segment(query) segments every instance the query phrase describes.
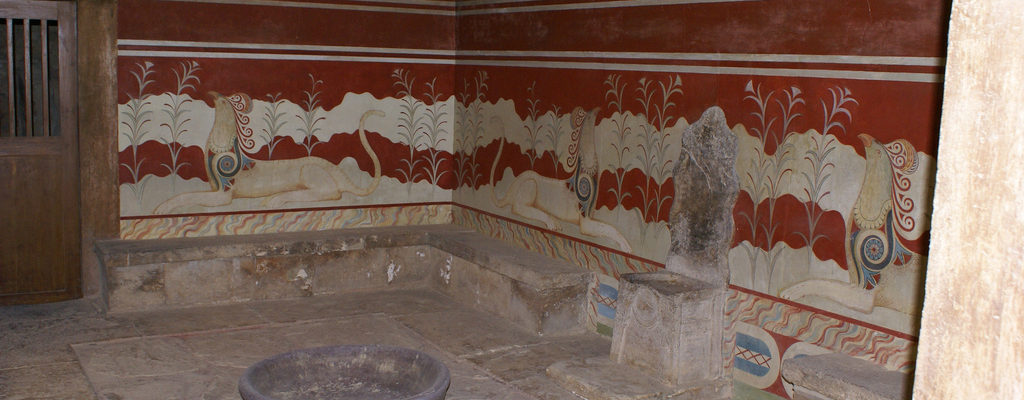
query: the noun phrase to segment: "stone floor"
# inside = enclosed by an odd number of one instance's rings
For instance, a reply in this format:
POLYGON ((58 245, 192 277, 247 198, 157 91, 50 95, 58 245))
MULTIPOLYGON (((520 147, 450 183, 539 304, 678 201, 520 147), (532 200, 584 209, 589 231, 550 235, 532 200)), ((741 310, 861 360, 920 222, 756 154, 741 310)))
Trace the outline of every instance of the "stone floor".
POLYGON ((592 334, 548 338, 530 334, 503 320, 461 305, 436 291, 424 290, 389 291, 126 314, 106 315, 94 304, 85 300, 47 305, 0 307, 0 399, 238 399, 236 381, 247 366, 267 356, 294 349, 327 345, 380 343, 420 349, 441 359, 453 374, 448 396, 449 400, 482 399, 518 399, 561 400, 578 398, 550 381, 544 369, 556 361, 607 356, 611 342, 607 338, 592 334))

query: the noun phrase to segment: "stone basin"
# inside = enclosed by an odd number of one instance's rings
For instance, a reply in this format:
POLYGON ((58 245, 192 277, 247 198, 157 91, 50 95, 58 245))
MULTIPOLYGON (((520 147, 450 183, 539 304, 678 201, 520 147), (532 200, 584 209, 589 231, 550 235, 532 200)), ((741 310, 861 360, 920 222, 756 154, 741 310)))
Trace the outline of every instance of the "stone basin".
POLYGON ((243 400, 346 400, 350 399, 371 400, 444 400, 450 381, 450 372, 440 361, 424 353, 406 348, 377 345, 344 345, 297 350, 277 355, 263 360, 249 367, 239 381, 239 391, 243 400))

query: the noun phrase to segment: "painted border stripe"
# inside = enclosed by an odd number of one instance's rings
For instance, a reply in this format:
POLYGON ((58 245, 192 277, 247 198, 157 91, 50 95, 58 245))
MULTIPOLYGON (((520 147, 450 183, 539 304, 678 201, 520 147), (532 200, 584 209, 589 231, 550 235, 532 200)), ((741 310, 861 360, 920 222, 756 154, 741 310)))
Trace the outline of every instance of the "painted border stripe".
MULTIPOLYGON (((353 11, 383 12, 450 16, 454 17, 456 13, 454 9, 451 5, 446 5, 444 9, 430 9, 383 5, 379 6, 375 6, 352 4, 337 4, 295 1, 269 0, 161 0, 163 1, 216 4, 225 4, 255 6, 288 7, 293 8, 319 9, 353 11)), ((415 5, 421 3, 407 3, 399 1, 393 3, 415 5)), ((378 3, 390 3, 392 2, 380 1, 378 3)))
POLYGON ((736 285, 730 283, 728 286, 729 289, 765 299, 775 303, 779 303, 796 308, 802 311, 820 314, 833 319, 848 323, 913 342, 920 340, 914 335, 860 320, 847 316, 808 305, 763 293, 736 285))
POLYGON ((374 209, 398 207, 450 206, 454 206, 454 202, 444 201, 436 202, 423 202, 380 204, 335 206, 319 207, 293 208, 258 210, 248 210, 226 211, 196 213, 184 214, 160 214, 125 216, 121 216, 119 221, 127 221, 153 219, 174 218, 201 217, 211 217, 232 215, 261 214, 269 214, 295 212, 329 211, 359 209, 374 209))
POLYGON ((644 64, 577 62, 565 61, 493 60, 442 58, 423 58, 310 54, 266 53, 249 53, 210 51, 125 50, 119 50, 117 56, 192 58, 208 58, 274 60, 395 63, 456 65, 560 69, 626 71, 695 74, 768 76, 886 81, 936 83, 943 81, 943 75, 934 73, 888 72, 814 69, 736 67, 716 66, 644 64))
POLYGON ((436 58, 379 57, 363 56, 323 55, 293 54, 258 53, 210 52, 182 51, 159 51, 137 50, 118 50, 118 57, 159 57, 182 58, 212 58, 235 59, 273 60, 308 61, 360 62, 392 63, 409 64, 430 64, 453 65, 457 64, 453 58, 440 59, 436 58))
POLYGON ((466 6, 508 3, 508 1, 467 2, 459 4, 458 16, 506 13, 552 11, 585 10, 595 9, 674 5, 719 3, 748 2, 763 0, 617 0, 593 2, 582 2, 540 5, 507 6, 503 7, 462 10, 466 6))
MULTIPOLYGON (((907 73, 860 71, 751 68, 743 66, 691 65, 679 65, 603 62, 525 60, 468 59, 450 57, 438 58, 418 58, 399 56, 416 53, 412 52, 398 52, 393 56, 270 53, 213 51, 131 50, 118 50, 118 56, 198 58, 268 59, 289 60, 405 63, 488 66, 511 66, 515 68, 559 69, 570 70, 627 71, 659 73, 722 75, 743 75, 773 77, 844 79, 878 81, 937 83, 943 80, 943 74, 907 73)), ((390 49, 353 47, 353 49, 382 53, 390 49)), ((419 50, 425 55, 435 55, 422 52, 431 50, 419 50)))
POLYGON ((611 59, 637 59, 687 61, 709 61, 803 63, 914 66, 940 67, 945 65, 945 58, 932 57, 872 56, 846 55, 781 54, 725 53, 679 53, 657 52, 602 52, 580 51, 490 51, 486 50, 472 51, 458 50, 456 56, 489 57, 525 57, 548 58, 588 58, 611 59))
POLYGON ((160 47, 206 48, 263 50, 296 51, 345 52, 385 54, 408 55, 425 55, 451 57, 456 55, 455 50, 434 49, 389 48, 373 47, 345 46, 311 45, 275 44, 263 43, 240 43, 152 40, 124 39, 118 39, 117 46, 160 47))
POLYGON ((358 0, 359 2, 370 3, 401 4, 399 5, 413 5, 432 6, 444 8, 453 8, 457 5, 455 0, 358 0))
POLYGON ((665 65, 612 63, 571 62, 565 61, 516 61, 457 59, 457 65, 562 69, 628 71, 673 73, 727 75, 777 76, 782 77, 815 78, 845 79, 862 80, 935 83, 943 81, 943 74, 921 73, 864 71, 809 69, 730 67, 719 66, 665 65))
POLYGON ((716 53, 625 52, 565 51, 512 51, 425 49, 346 46, 278 44, 266 43, 245 43, 118 39, 117 46, 162 47, 245 49, 295 51, 346 52, 409 55, 426 55, 452 57, 511 57, 617 59, 671 61, 682 61, 796 63, 871 65, 940 67, 945 66, 945 58, 938 57, 832 55, 792 54, 716 53))

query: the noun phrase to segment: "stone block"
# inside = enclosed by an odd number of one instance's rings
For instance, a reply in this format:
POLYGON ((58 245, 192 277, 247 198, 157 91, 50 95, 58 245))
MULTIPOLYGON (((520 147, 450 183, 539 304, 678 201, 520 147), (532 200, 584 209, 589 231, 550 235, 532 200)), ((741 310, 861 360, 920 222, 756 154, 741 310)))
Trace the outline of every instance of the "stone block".
POLYGON ((162 265, 147 265, 129 266, 117 268, 110 271, 108 276, 107 293, 108 308, 114 312, 118 312, 156 308, 166 304, 164 273, 162 265))
MULTIPOLYGON (((535 281, 524 280, 538 277, 530 274, 519 275, 517 279, 498 272, 514 268, 493 253, 488 257, 482 260, 469 260, 455 256, 446 259, 445 272, 436 280, 439 290, 460 301, 473 305, 479 309, 494 313, 508 319, 525 330, 542 335, 556 335, 578 333, 583 330, 582 324, 583 306, 586 296, 586 271, 569 271, 564 274, 576 279, 537 279, 543 286, 534 286, 535 281), (502 264, 501 268, 494 267, 502 264)), ((511 251, 523 251, 509 247, 501 250, 507 254, 511 251)))
POLYGON ((230 258, 195 261, 168 263, 163 266, 164 274, 164 289, 166 296, 166 305, 176 306, 189 305, 202 305, 244 301, 252 299, 252 293, 256 286, 256 282, 252 280, 247 272, 253 269, 253 262, 251 258, 230 258))
POLYGON ((316 288, 315 281, 321 271, 317 267, 316 258, 321 256, 314 256, 299 254, 293 255, 280 255, 248 258, 242 270, 244 279, 248 281, 251 288, 250 299, 256 300, 279 299, 312 296, 316 288))
POLYGON ((697 281, 666 270, 652 273, 622 275, 620 280, 618 304, 611 348, 611 361, 636 367, 650 375, 675 386, 686 385, 694 382, 716 380, 724 377, 722 357, 725 290, 710 283, 697 281))
POLYGON ((783 378, 794 385, 794 399, 814 400, 829 399, 874 400, 894 400, 910 398, 911 376, 902 372, 889 370, 865 360, 842 354, 825 354, 786 359, 782 365, 783 378))
MULTIPOLYGON (((406 288, 426 286, 428 272, 426 263, 421 263, 415 247, 401 247, 399 248, 375 248, 331 253, 305 257, 311 260, 310 268, 316 270, 313 293, 317 295, 333 295, 355 291, 406 288)), ((426 253, 421 252, 425 257, 426 253)))

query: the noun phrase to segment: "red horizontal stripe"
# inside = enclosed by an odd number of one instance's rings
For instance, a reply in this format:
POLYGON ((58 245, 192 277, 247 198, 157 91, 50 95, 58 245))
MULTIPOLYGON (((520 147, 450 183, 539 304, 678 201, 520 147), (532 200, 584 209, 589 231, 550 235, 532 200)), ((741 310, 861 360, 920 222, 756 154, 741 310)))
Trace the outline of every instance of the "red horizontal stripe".
POLYGON ((460 207, 501 220, 542 232, 588 246, 594 247, 607 252, 619 255, 625 258, 649 264, 659 268, 664 268, 664 264, 615 249, 610 248, 602 245, 587 241, 562 233, 550 230, 497 214, 478 209, 474 207, 458 203, 454 203, 453 205, 460 207))
POLYGON ((383 204, 320 207, 254 210, 230 211, 199 213, 181 214, 169 214, 138 216, 125 216, 119 217, 121 221, 186 217, 209 216, 238 215, 245 214, 264 214, 294 212, 326 211, 356 209, 374 209, 400 207, 412 207, 431 206, 452 205, 452 202, 419 202, 417 203, 405 203, 383 204))

